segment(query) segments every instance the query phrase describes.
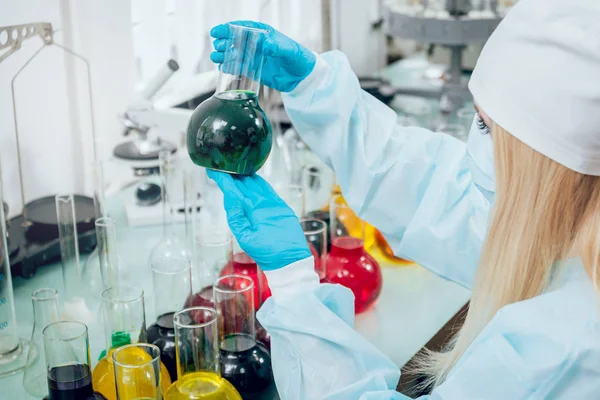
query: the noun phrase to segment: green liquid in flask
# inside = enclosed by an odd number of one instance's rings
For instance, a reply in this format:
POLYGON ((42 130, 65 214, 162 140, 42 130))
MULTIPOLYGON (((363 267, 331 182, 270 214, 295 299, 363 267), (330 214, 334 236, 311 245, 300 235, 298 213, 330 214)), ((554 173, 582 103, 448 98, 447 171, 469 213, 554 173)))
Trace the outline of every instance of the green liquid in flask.
POLYGON ((272 132, 270 123, 258 102, 256 94, 250 91, 231 90, 218 93, 199 105, 193 113, 187 128, 187 142, 189 155, 194 163, 200 166, 235 174, 250 175, 259 170, 267 159, 272 147, 272 132))

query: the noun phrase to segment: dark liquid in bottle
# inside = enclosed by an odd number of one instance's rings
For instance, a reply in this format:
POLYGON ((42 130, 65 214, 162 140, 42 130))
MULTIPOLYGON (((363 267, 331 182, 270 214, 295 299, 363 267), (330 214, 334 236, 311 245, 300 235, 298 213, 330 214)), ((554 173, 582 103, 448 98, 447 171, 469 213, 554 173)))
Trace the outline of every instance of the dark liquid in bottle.
POLYGON ((279 399, 273 377, 270 353, 262 343, 258 342, 252 337, 241 334, 236 334, 225 337, 220 344, 220 363, 222 376, 235 386, 244 400, 271 399, 279 399))
POLYGON ((160 357, 162 362, 168 371, 172 382, 177 381, 177 366, 175 344, 175 335, 173 318, 174 312, 171 312, 160 315, 157 319, 156 323, 152 324, 147 330, 147 337, 148 343, 156 345, 160 349, 161 353, 160 357))
POLYGON ((92 400, 90 399, 107 400, 104 396, 93 391, 92 384, 92 376, 89 366, 85 364, 73 364, 54 367, 48 372, 48 383, 49 395, 44 399, 53 400, 92 400))
POLYGON ((238 174, 250 175, 256 172, 265 162, 271 150, 272 144, 272 138, 271 127, 266 115, 259 105, 255 93, 244 91, 226 91, 213 96, 199 105, 192 114, 187 130, 187 142, 189 155, 195 164, 208 168, 238 174))

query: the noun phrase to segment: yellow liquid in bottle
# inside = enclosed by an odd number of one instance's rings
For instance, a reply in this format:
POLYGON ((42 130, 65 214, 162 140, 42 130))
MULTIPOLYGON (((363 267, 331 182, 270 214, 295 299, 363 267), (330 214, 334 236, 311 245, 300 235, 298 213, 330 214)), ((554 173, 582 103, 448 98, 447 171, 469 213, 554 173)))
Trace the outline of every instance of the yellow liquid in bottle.
MULTIPOLYGON (((395 256, 391 248, 381 233, 375 227, 364 221, 364 249, 381 264, 391 263, 397 265, 410 265, 414 263, 395 256)), ((361 233, 361 220, 350 210, 339 209, 337 217, 338 217, 351 236, 360 237, 361 233)), ((332 189, 331 193, 331 197, 342 194, 341 189, 339 185, 335 185, 332 189)))
MULTIPOLYGON (((95 391, 100 393, 105 396, 108 400, 118 400, 116 390, 114 366, 112 355, 115 349, 111 349, 104 358, 101 359, 92 372, 92 385, 95 391)), ((132 347, 125 350, 125 356, 134 358, 148 358, 148 362, 152 359, 143 349, 132 347)), ((171 384, 170 374, 161 361, 161 387, 164 393, 171 384)), ((146 397, 136 397, 136 394, 132 393, 126 397, 121 394, 121 400, 143 399, 146 397)), ((144 392, 143 385, 136 390, 144 392)), ((148 387, 148 391, 152 390, 148 387)))
POLYGON ((242 400, 242 397, 232 384, 218 375, 213 373, 203 372, 198 372, 185 375, 170 386, 164 395, 164 400, 194 400, 198 399, 205 400, 242 400))

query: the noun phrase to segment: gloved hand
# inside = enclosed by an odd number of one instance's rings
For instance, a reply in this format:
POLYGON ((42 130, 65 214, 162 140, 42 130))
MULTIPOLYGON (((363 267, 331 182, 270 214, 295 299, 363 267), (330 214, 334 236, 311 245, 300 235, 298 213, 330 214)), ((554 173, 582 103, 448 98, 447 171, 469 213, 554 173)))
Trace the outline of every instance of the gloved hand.
MULTIPOLYGON (((230 24, 265 30, 264 40, 262 44, 264 59, 262 72, 261 83, 272 88, 282 92, 290 92, 305 78, 311 73, 316 62, 315 54, 303 46, 266 24, 250 21, 235 21, 230 24)), ((210 57, 213 62, 221 65, 224 61, 224 53, 229 48, 231 41, 231 31, 228 23, 214 26, 209 34, 216 39, 213 43, 214 51, 210 57)))
POLYGON ((232 176, 228 174, 207 169, 208 176, 216 182, 224 194, 224 202, 229 226, 241 247, 262 269, 268 271, 278 269, 312 256, 297 217, 289 206, 279 197, 268 183, 258 175, 246 176, 232 176))

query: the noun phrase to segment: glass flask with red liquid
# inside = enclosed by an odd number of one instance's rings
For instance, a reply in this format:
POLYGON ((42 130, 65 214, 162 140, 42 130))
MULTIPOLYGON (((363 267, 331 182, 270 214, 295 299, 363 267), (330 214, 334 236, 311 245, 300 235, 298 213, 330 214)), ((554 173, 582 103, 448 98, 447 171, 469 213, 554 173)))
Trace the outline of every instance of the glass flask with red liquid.
POLYGON ((259 309, 266 299, 271 296, 271 292, 267 282, 266 277, 255 261, 243 251, 240 251, 233 254, 232 262, 226 266, 221 272, 220 276, 235 274, 247 276, 253 280, 254 284, 254 305, 255 309, 259 309))
POLYGON ((256 339, 255 325, 254 294, 254 282, 250 277, 239 275, 226 275, 218 279, 213 286, 214 300, 218 318, 220 365, 221 375, 226 379, 231 382, 245 400, 272 399, 278 398, 272 370, 270 353, 266 346, 256 339))
POLYGON ((355 297, 355 313, 364 312, 374 304, 380 294, 382 286, 382 275, 378 262, 364 249, 364 224, 348 206, 340 194, 332 198, 330 205, 330 225, 331 249, 327 257, 327 278, 333 283, 341 284, 351 289, 355 297))

